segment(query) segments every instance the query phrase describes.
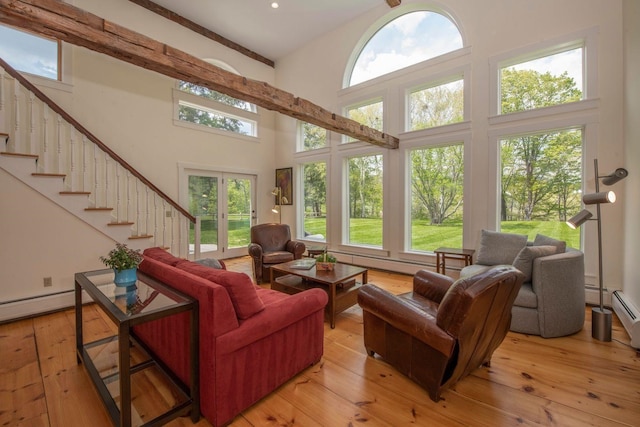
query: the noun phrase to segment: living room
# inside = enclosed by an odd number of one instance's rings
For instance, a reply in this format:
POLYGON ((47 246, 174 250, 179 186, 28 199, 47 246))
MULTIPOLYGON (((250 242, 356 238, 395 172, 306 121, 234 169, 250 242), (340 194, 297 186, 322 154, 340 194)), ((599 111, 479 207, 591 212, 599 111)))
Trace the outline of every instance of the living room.
MULTIPOLYGON (((597 157, 604 172, 626 166, 630 176, 616 188, 618 202, 603 208, 603 254, 607 292, 621 290, 640 308, 640 285, 635 277, 634 254, 639 248, 638 227, 634 221, 640 202, 637 192, 640 175, 632 168, 640 158, 638 143, 638 82, 634 78, 640 65, 636 47, 640 36, 637 29, 638 7, 633 1, 546 1, 535 5, 507 2, 486 6, 455 0, 436 3, 405 0, 399 8, 437 7, 457 22, 464 40, 464 52, 447 63, 435 63, 432 76, 456 67, 469 76, 468 116, 455 137, 464 143, 466 160, 463 247, 476 248, 481 229, 497 229, 495 140, 512 133, 579 125, 584 129, 584 189, 594 191, 592 160, 597 157), (588 78, 596 78, 594 86, 589 86, 583 109, 575 111, 556 110, 543 122, 532 116, 507 122, 492 113, 491 65, 505 57, 572 40, 578 36, 594 43, 596 54, 589 57, 588 78)), ((271 212, 274 169, 298 166, 312 160, 331 161, 329 187, 330 207, 326 241, 334 252, 372 264, 383 262, 405 274, 421 265, 434 266, 433 254, 408 254, 396 225, 404 222, 403 199, 401 170, 404 152, 400 150, 382 150, 360 142, 340 147, 341 136, 331 133, 330 146, 315 153, 297 152, 297 120, 260 108, 258 138, 207 132, 174 124, 176 80, 67 43, 63 47, 64 75, 62 82, 39 85, 42 90, 172 198, 182 202, 185 190, 180 174, 190 169, 256 176, 256 222, 261 223, 279 219, 271 212), (341 159, 353 154, 365 154, 384 151, 387 172, 383 248, 357 248, 343 243, 342 202, 341 159)), ((344 89, 343 80, 357 47, 380 21, 397 12, 383 1, 351 22, 278 59, 274 68, 217 44, 128 1, 75 0, 75 6, 199 57, 221 61, 248 78, 265 82, 336 112, 360 99, 389 90, 389 86, 364 85, 344 89)), ((4 172, 0 174, 3 196, 1 229, 4 243, 0 265, 3 273, 0 311, 28 313, 26 306, 57 308, 46 304, 60 294, 71 304, 74 272, 102 268, 98 258, 110 249, 114 242, 33 192, 4 172), (43 287, 43 278, 51 278, 51 286, 43 287)), ((588 303, 597 303, 598 253, 595 227, 587 227, 583 233, 588 303)), ((392 112, 401 110, 400 99, 391 97, 384 132, 400 137, 401 145, 415 143, 415 136, 404 130, 401 117, 392 112)), ((293 205, 282 206, 282 221, 291 225, 294 235, 304 237, 298 196, 293 198, 293 205)), ((447 142, 437 133, 425 136, 434 143, 447 142)), ((294 172, 294 186, 300 183, 298 172, 294 172)))

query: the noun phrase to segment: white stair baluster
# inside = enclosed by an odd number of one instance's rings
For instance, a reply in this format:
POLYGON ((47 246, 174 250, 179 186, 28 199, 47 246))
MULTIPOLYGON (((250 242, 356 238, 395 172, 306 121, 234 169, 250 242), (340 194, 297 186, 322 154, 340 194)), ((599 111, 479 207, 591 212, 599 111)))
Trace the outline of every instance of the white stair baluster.
POLYGON ((6 124, 8 122, 8 118, 6 117, 7 113, 5 109, 5 71, 2 69, 0 69, 0 130, 4 132, 4 131, 8 132, 8 128, 6 124))
MULTIPOLYGON (((13 148, 12 152, 19 152, 17 142, 19 140, 20 122, 19 99, 19 89, 20 87, 18 82, 14 79, 14 94, 13 98, 14 116, 14 132, 13 139, 9 141, 13 148)), ((29 151, 25 151, 25 153, 30 153, 29 151)))
MULTIPOLYGON (((49 156, 48 151, 49 147, 48 142, 48 137, 49 133, 48 130, 49 112, 49 108, 45 103, 44 108, 43 118, 42 143, 42 159, 38 162, 39 166, 40 172, 45 173, 49 170, 49 156)), ((32 134, 35 132, 32 128, 32 134)), ((33 96, 33 94, 30 95, 33 96)))
POLYGON ((77 184, 76 167, 75 169, 76 160, 75 156, 77 155, 76 150, 75 132, 75 128, 71 127, 69 130, 69 144, 70 148, 69 165, 69 171, 70 171, 67 184, 68 186, 68 190, 74 192, 72 191, 76 190, 77 184))

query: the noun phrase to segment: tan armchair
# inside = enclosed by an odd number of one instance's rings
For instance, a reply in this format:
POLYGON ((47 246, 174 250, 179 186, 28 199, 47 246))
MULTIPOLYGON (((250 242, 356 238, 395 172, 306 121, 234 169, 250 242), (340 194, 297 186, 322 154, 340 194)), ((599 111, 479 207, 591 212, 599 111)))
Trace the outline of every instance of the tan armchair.
POLYGON ((262 283, 263 280, 269 280, 270 274, 269 270, 271 265, 278 264, 301 258, 306 248, 304 243, 299 241, 291 240, 290 227, 284 224, 267 223, 269 224, 261 224, 251 227, 250 237, 251 241, 248 247, 248 251, 253 261, 253 269, 256 283, 262 283))
POLYGON ((396 296, 374 285, 363 285, 359 292, 358 301, 363 310, 364 330, 364 342, 367 352, 372 356, 376 353, 398 370, 427 390, 432 400, 438 401, 442 392, 483 364, 488 365, 495 349, 502 343, 511 323, 511 308, 523 281, 524 275, 512 266, 498 266, 484 272, 455 282, 449 277, 425 270, 420 271, 414 276, 413 292, 396 296))

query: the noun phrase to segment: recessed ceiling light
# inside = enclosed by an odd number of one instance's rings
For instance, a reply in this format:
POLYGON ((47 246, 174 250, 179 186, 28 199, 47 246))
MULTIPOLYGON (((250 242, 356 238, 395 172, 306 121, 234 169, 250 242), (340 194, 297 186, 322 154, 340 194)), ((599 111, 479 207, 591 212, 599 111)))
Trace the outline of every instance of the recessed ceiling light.
POLYGON ((275 9, 277 9, 279 6, 278 2, 275 2, 275 1, 271 3, 271 7, 275 9))

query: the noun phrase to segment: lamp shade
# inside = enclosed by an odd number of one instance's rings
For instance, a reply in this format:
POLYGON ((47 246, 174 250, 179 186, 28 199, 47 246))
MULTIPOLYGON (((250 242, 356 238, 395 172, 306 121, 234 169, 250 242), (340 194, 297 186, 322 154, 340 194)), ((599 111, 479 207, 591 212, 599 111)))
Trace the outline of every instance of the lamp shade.
POLYGON ((616 194, 612 191, 605 191, 607 192, 602 192, 587 194, 583 195, 583 202, 588 205, 595 204, 610 203, 614 203, 616 200, 616 194))
POLYGON ((626 169, 622 168, 617 168, 615 171, 603 177, 602 182, 603 184, 608 186, 612 185, 625 178, 628 176, 628 172, 626 169))
POLYGON ((593 216, 591 212, 585 209, 580 212, 571 218, 566 222, 569 227, 573 229, 575 229, 591 218, 593 216))

